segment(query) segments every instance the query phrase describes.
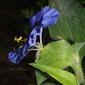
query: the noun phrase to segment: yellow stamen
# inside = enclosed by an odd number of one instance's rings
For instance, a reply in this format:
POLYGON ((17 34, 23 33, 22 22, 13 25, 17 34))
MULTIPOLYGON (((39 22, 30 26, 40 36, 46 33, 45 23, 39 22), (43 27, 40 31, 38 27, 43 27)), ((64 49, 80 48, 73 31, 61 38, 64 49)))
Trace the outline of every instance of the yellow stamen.
POLYGON ((15 42, 20 43, 22 40, 22 42, 26 42, 27 40, 25 37, 23 40, 21 35, 19 38, 16 36, 15 35, 14 40, 15 42))

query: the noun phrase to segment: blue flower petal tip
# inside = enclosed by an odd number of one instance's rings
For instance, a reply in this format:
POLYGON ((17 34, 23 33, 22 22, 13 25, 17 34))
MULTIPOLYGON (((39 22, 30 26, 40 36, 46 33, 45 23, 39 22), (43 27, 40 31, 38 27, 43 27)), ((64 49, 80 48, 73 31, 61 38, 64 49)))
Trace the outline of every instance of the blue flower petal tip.
POLYGON ((19 63, 21 59, 19 59, 21 56, 14 52, 10 52, 8 55, 8 58, 12 63, 17 64, 19 63))

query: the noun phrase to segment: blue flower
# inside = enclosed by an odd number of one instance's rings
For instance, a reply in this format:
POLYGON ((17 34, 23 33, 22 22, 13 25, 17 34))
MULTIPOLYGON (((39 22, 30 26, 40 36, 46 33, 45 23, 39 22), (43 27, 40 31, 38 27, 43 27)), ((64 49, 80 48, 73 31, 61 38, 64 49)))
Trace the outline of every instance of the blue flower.
POLYGON ((8 57, 11 62, 15 64, 18 64, 27 54, 30 48, 31 47, 35 45, 36 45, 37 41, 36 42, 37 36, 41 36, 42 32, 43 31, 39 31, 41 30, 39 26, 38 29, 36 26, 32 31, 28 37, 27 42, 23 45, 24 46, 16 51, 13 51, 9 52, 8 57))
POLYGON ((48 7, 49 6, 45 6, 42 10, 33 16, 30 21, 31 23, 31 27, 33 28, 38 25, 43 27, 46 28, 50 25, 52 25, 56 23, 58 19, 59 15, 59 13, 56 9, 48 7))
POLYGON ((40 39, 39 43, 43 44, 42 43, 42 37, 41 39, 42 35, 43 28, 47 28, 47 27, 56 23, 58 19, 59 13, 56 9, 48 7, 49 6, 45 6, 43 9, 31 18, 31 25, 33 29, 29 36, 28 35, 27 42, 23 45, 24 46, 16 51, 13 51, 9 52, 8 57, 11 62, 15 64, 17 64, 26 56, 29 51, 30 47, 35 46, 37 43, 37 38, 39 35, 40 39))

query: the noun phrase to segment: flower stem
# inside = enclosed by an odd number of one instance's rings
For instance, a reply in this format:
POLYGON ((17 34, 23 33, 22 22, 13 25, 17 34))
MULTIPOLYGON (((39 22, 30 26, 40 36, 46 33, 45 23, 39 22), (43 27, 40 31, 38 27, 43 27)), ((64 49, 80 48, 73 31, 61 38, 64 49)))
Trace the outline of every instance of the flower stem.
POLYGON ((40 43, 42 46, 42 39, 43 27, 41 27, 40 30, 40 43))
POLYGON ((81 64, 80 62, 75 65, 73 67, 74 70, 78 81, 80 85, 81 84, 84 83, 84 77, 81 64))

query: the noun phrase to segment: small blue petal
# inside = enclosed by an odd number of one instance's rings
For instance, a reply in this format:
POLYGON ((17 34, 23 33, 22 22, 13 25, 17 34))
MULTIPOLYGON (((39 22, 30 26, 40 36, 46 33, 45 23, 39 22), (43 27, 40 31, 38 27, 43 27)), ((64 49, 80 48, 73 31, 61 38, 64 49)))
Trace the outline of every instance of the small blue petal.
POLYGON ((41 11, 39 12, 35 15, 36 18, 38 23, 42 18, 42 12, 41 11))
POLYGON ((10 52, 8 55, 9 60, 15 59, 13 58, 17 55, 13 52, 10 52))
POLYGON ((41 21, 42 17, 42 12, 41 11, 39 12, 30 19, 31 26, 33 29, 36 24, 37 21, 39 23, 41 21))
POLYGON ((50 26, 48 25, 52 25, 55 24, 57 20, 56 17, 52 17, 54 18, 46 18, 42 21, 42 25, 44 28, 50 26))
POLYGON ((18 64, 22 59, 23 58, 22 49, 17 50, 19 51, 14 52, 10 52, 8 55, 9 60, 13 63, 16 64, 18 64))
POLYGON ((47 17, 50 16, 55 12, 56 12, 56 10, 51 8, 48 12, 46 12, 43 16, 47 17))
POLYGON ((29 41, 29 47, 34 46, 36 43, 36 29, 33 29, 29 36, 28 43, 29 41), (32 37, 31 38, 31 36, 32 36, 32 37))
MULTIPOLYGON (((17 59, 18 55, 14 52, 10 52, 8 56, 9 59, 12 63, 17 64, 17 59)), ((19 57, 20 57, 20 56, 19 55, 19 57)))
POLYGON ((47 13, 43 16, 43 20, 45 18, 51 18, 55 16, 56 17, 60 16, 59 15, 59 12, 55 10, 55 11, 51 13, 52 14, 47 13))
POLYGON ((33 28, 36 22, 36 17, 34 16, 30 19, 31 25, 32 29, 33 28))
POLYGON ((45 6, 41 11, 41 12, 43 15, 50 10, 49 6, 45 6))
POLYGON ((23 48, 23 56, 25 56, 27 54, 29 47, 25 44, 23 48))
POLYGON ((60 14, 59 13, 58 11, 54 11, 51 15, 51 17, 55 17, 54 16, 57 18, 58 18, 60 14))

